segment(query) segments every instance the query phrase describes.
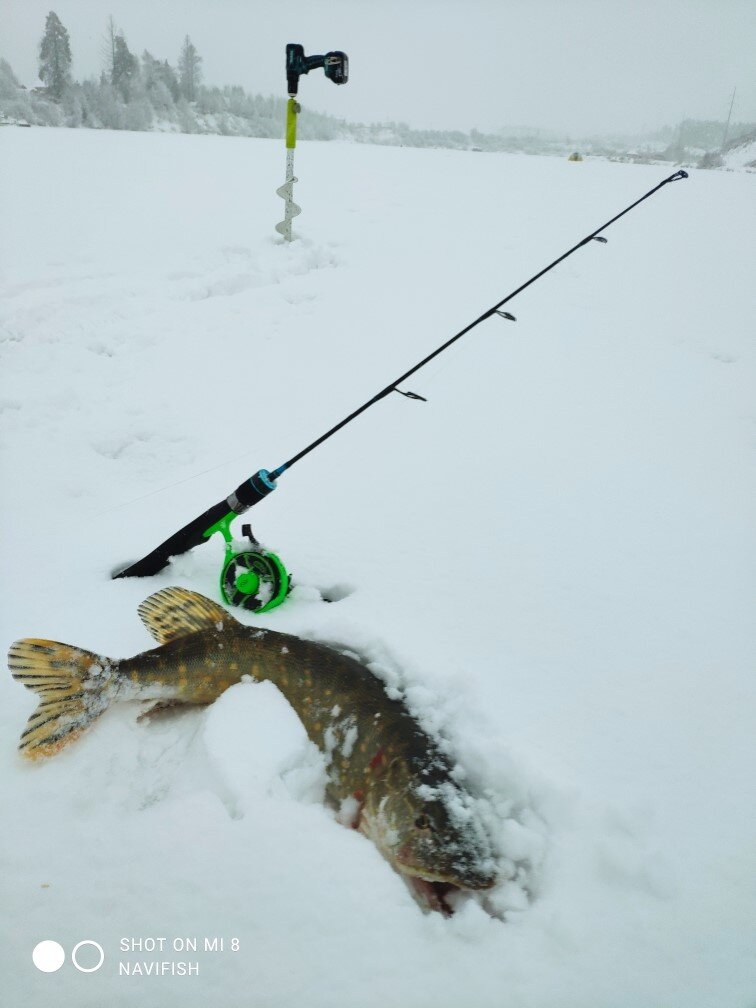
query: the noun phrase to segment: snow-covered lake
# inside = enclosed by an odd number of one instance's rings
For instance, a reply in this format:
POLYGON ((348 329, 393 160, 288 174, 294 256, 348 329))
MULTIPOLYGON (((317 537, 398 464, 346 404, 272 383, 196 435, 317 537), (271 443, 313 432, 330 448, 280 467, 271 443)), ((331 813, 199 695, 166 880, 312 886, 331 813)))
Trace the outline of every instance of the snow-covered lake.
MULTIPOLYGON (((322 762, 281 694, 267 683, 235 686, 210 709, 139 724, 135 704, 116 706, 67 751, 44 765, 24 765, 15 745, 36 699, 7 676, 0 678, 2 1002, 10 1008, 49 1006, 331 1008, 745 1008, 753 1003, 754 522, 753 174, 699 171, 654 196, 507 306, 519 321, 488 320, 407 383, 427 404, 391 395, 300 463, 244 521, 288 563, 297 585, 290 599, 256 624, 353 647, 406 690, 409 703, 447 735, 472 782, 499 801, 503 849, 528 872, 493 892, 498 920, 471 899, 454 918, 423 914, 369 841, 338 824, 323 804, 322 762), (122 938, 225 938, 225 952, 122 952, 122 938), (119 962, 198 960, 199 976, 121 976, 119 962), (60 942, 70 956, 58 974, 35 971, 30 951, 42 938, 60 942), (73 969, 69 950, 84 938, 101 943, 106 963, 91 975, 73 969)), ((9 128, 0 131, 3 302, 0 308, 1 638, 49 637, 117 657, 152 646, 135 608, 149 593, 173 583, 216 597, 221 545, 214 540, 151 580, 110 581, 112 568, 142 555, 261 467, 273 469, 451 335, 670 173, 672 167, 304 142, 297 150, 297 241, 282 246, 272 228, 282 217, 283 148, 272 140, 9 128)))

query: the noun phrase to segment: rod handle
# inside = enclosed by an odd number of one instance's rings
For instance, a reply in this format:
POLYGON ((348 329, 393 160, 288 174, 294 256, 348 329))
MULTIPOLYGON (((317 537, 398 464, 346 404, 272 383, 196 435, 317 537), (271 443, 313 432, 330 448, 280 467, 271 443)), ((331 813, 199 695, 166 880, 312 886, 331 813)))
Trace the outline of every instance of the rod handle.
POLYGON ((152 576, 167 566, 171 558, 182 554, 207 541, 207 533, 210 528, 226 517, 241 514, 260 501, 276 488, 276 483, 267 470, 261 469, 238 487, 229 497, 217 503, 197 517, 167 539, 146 556, 125 568, 112 574, 113 579, 152 576))

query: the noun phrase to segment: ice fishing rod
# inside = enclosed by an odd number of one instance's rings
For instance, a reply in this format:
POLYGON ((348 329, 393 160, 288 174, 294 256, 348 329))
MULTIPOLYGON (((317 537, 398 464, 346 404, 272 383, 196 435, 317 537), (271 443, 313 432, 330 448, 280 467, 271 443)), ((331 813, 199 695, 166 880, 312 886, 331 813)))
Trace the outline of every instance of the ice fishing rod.
POLYGON ((206 541, 216 531, 223 535, 226 545, 226 555, 221 574, 221 592, 226 601, 259 612, 272 608, 284 600, 289 588, 288 574, 277 556, 262 550, 246 524, 242 531, 250 538, 250 549, 235 552, 230 526, 233 519, 259 502, 276 488, 278 478, 303 458, 368 409, 393 392, 415 399, 423 400, 422 396, 397 388, 400 384, 485 320, 495 315, 511 321, 516 321, 510 313, 501 310, 504 305, 590 241, 607 242, 599 234, 670 182, 687 178, 687 172, 681 169, 671 175, 600 227, 584 238, 453 336, 296 454, 272 471, 261 469, 242 483, 228 496, 180 529, 143 558, 112 576, 116 578, 152 576, 163 569, 172 557, 182 554, 206 541))

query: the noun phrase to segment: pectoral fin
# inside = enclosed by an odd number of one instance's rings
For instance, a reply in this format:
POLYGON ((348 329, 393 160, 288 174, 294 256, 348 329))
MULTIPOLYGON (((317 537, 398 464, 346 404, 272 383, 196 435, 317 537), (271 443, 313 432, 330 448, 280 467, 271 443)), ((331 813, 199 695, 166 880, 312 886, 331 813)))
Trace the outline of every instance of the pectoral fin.
POLYGON ((198 704, 188 703, 182 700, 168 700, 164 701, 159 701, 140 713, 137 718, 137 722, 147 721, 151 721, 156 718, 159 718, 167 714, 174 714, 179 711, 183 711, 188 707, 203 706, 198 704))

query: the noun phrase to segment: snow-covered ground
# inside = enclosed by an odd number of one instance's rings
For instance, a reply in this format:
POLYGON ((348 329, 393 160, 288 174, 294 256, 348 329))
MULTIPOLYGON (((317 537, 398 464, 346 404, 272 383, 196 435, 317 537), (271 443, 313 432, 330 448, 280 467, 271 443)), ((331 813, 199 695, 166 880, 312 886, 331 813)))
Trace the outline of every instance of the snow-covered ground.
MULTIPOLYGON (((248 515, 256 534, 284 557, 298 583, 289 601, 258 624, 353 647, 406 689, 409 704, 446 734, 476 787, 488 790, 500 813, 500 850, 526 872, 492 894, 499 920, 470 900, 453 919, 423 914, 369 841, 339 825, 323 804, 323 763, 280 693, 268 684, 239 684, 209 709, 138 724, 135 704, 114 709, 72 747, 44 766, 23 765, 14 748, 36 699, 7 676, 0 680, 2 999, 7 1008, 58 1006, 380 1008, 746 1008, 754 1004, 753 914, 753 485, 752 175, 699 171, 667 187, 509 305, 519 322, 488 321, 406 384, 429 402, 388 397, 281 478, 279 489, 248 515), (119 976, 119 962, 199 961, 198 976, 119 976), (59 973, 37 972, 30 951, 42 938, 60 941, 69 956, 59 973), (105 966, 89 975, 71 966, 70 949, 84 938, 103 945, 105 966), (121 951, 121 939, 167 938, 164 953, 121 951), (173 938, 200 938, 198 953, 173 951, 173 938), (200 950, 214 936, 225 938, 224 953, 200 950)), ((152 646, 135 608, 148 593, 175 583, 215 596, 221 548, 215 540, 149 581, 110 581, 112 567, 140 556, 262 466, 271 470, 536 271, 670 173, 666 168, 544 158, 306 143, 297 152, 298 241, 282 246, 272 228, 282 216, 283 149, 271 140, 9 128, 0 132, 3 289, 0 378, 3 647, 22 635, 54 638, 120 657, 152 646)))
POLYGON ((756 140, 750 140, 734 147, 723 155, 724 165, 729 169, 736 169, 749 168, 753 171, 753 167, 756 162, 756 140))

